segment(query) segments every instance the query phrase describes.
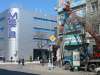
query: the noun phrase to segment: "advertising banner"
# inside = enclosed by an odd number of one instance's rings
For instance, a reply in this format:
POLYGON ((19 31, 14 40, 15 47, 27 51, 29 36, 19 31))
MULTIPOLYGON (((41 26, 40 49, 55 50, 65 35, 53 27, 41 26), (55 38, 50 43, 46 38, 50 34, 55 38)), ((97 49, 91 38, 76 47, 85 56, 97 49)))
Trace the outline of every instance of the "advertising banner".
POLYGON ((19 12, 18 8, 11 8, 10 10, 9 8, 8 15, 8 37, 11 38, 16 38, 16 28, 18 17, 18 10, 19 12))
POLYGON ((78 45, 82 44, 82 42, 80 36, 77 34, 73 34, 69 35, 64 35, 64 45, 68 46, 73 45, 78 45))
POLYGON ((80 66, 80 53, 77 51, 73 51, 73 66, 80 66))
POLYGON ((71 7, 75 7, 83 4, 86 3, 86 0, 71 0, 71 7))
POLYGON ((85 17, 86 13, 86 11, 82 9, 76 11, 76 15, 78 15, 80 17, 85 17))

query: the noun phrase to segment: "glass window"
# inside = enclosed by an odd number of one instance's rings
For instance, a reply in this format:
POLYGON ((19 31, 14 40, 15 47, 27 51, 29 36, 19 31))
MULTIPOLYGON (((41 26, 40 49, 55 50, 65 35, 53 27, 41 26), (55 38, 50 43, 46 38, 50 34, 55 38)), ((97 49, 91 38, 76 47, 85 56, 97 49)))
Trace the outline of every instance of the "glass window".
POLYGON ((98 6, 97 2, 93 2, 92 4, 91 2, 92 10, 93 12, 97 11, 98 6))

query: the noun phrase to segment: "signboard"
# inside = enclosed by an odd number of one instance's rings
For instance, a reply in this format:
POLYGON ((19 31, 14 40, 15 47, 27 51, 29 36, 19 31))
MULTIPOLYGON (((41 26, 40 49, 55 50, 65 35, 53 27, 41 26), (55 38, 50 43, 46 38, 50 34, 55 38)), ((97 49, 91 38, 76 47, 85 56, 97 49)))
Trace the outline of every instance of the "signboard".
MULTIPOLYGON (((71 20, 70 19, 71 23, 75 23, 73 24, 66 24, 64 27, 64 33, 69 33, 74 32, 72 33, 78 32, 76 33, 81 34, 83 32, 83 28, 81 24, 77 22, 75 22, 71 20)), ((76 21, 76 18, 75 19, 76 21)))
POLYGON ((80 36, 77 34, 73 34, 69 35, 64 35, 64 45, 68 45, 66 46, 73 45, 80 45, 82 42, 80 36))
POLYGON ((56 39, 57 38, 53 35, 52 35, 48 38, 52 41, 55 41, 56 39))
POLYGON ((71 0, 71 7, 75 7, 83 4, 86 3, 86 0, 71 0))
POLYGON ((18 10, 19 12, 18 8, 11 8, 10 10, 9 8, 8 15, 8 37, 11 38, 16 38, 16 27, 18 16, 18 10))
POLYGON ((73 51, 73 66, 80 66, 80 53, 77 51, 73 51))
POLYGON ((87 12, 83 9, 80 9, 76 11, 76 15, 81 16, 79 17, 84 17, 86 13, 87 12))
POLYGON ((55 45, 56 44, 55 41, 51 41, 49 44, 51 47, 51 45, 55 45))

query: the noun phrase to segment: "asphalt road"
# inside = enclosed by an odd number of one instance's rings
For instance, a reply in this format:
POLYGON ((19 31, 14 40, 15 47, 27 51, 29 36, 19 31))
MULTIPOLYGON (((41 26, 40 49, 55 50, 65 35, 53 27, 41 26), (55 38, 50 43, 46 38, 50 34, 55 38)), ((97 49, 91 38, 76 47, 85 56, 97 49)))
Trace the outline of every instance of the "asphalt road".
POLYGON ((2 69, 0 69, 0 75, 40 75, 38 74, 28 73, 15 71, 8 70, 2 69))
POLYGON ((4 65, 0 65, 0 75, 94 75, 96 74, 91 72, 87 72, 81 71, 71 72, 67 70, 67 71, 57 67, 53 68, 55 69, 49 70, 47 65, 43 66, 34 64, 27 64, 24 66, 16 64, 9 64, 11 65, 7 64, 9 65, 6 64, 4 65))

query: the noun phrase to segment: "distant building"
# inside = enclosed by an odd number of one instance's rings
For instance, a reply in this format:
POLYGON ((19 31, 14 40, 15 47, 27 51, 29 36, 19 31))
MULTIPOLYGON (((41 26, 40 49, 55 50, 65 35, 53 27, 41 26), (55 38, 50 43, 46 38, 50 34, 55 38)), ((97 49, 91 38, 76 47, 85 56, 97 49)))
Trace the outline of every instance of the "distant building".
MULTIPOLYGON (((83 17, 82 22, 87 23, 87 22, 91 24, 89 25, 92 25, 93 30, 92 28, 93 32, 94 32, 98 34, 99 36, 100 34, 100 0, 70 0, 71 2, 71 6, 73 10, 74 11, 78 12, 75 10, 81 10, 85 11, 83 12, 78 13, 78 15, 83 17)), ((87 36, 86 34, 87 42, 87 43, 91 43, 91 45, 95 45, 95 43, 94 38, 90 38, 92 37, 87 33, 86 32, 87 36)))
POLYGON ((24 58, 25 60, 29 60, 30 56, 32 56, 34 60, 38 58, 38 57, 42 58, 42 55, 46 55, 48 58, 48 50, 49 44, 48 40, 49 36, 55 34, 55 30, 54 27, 56 27, 56 17, 50 15, 46 15, 43 13, 38 12, 34 11, 29 11, 25 10, 22 8, 10 8, 4 11, 5 12, 0 13, 0 56, 3 56, 7 59, 5 60, 10 60, 12 56, 13 58, 13 60, 18 60, 20 58, 24 58))
POLYGON ((86 15, 87 22, 88 20, 91 24, 93 28, 93 31, 99 34, 100 34, 100 0, 87 0, 86 5, 87 3, 87 17, 86 15))
POLYGON ((88 22, 92 25, 93 29, 96 33, 100 34, 100 20, 99 22, 100 18, 100 1, 98 0, 70 0, 71 2, 71 6, 74 11, 76 11, 77 14, 84 17, 84 22, 88 22))
POLYGON ((86 14, 86 0, 70 0, 72 11, 73 9, 74 13, 77 13, 75 14, 81 17, 85 18, 86 14))

